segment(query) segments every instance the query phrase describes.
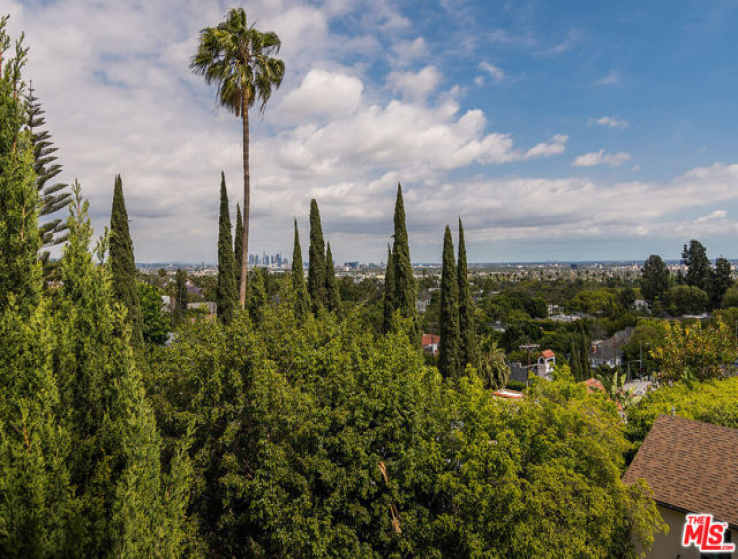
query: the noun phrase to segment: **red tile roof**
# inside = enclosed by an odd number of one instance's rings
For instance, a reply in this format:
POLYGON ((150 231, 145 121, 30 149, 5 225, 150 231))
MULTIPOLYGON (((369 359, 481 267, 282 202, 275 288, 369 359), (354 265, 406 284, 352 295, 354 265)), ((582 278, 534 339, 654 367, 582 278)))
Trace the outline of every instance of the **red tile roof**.
POLYGON ((430 334, 423 334, 422 337, 422 346, 424 347, 432 344, 436 344, 440 343, 440 337, 436 335, 430 334))
POLYGON ((551 350, 550 349, 546 349, 541 352, 541 356, 547 359, 555 357, 555 353, 551 350))
POLYGON ((682 511, 697 513, 711 513, 718 520, 729 523, 733 529, 738 529, 738 429, 719 426, 675 416, 662 415, 657 418, 623 478, 624 483, 631 483, 643 477, 654 492, 655 501, 664 506, 682 511))
POLYGON ((596 390, 598 391, 605 392, 603 384, 598 380, 594 378, 590 378, 583 382, 587 387, 588 393, 592 393, 596 390))

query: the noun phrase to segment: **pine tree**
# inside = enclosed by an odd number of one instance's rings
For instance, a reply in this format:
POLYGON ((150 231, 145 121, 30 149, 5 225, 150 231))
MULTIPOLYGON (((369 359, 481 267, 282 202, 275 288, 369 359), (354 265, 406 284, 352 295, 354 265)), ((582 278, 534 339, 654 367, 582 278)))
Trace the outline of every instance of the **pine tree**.
POLYGON ((236 221, 234 245, 234 265, 236 277, 236 290, 238 291, 240 285, 241 273, 241 266, 243 251, 243 219, 239 204, 237 204, 236 215, 237 216, 236 221))
POLYGON ((320 309, 324 307, 326 303, 325 280, 325 249, 322 228, 318 206, 316 200, 312 198, 310 209, 310 236, 309 257, 308 280, 308 290, 312 304, 313 312, 317 314, 320 309))
POLYGON ((392 331, 395 306, 394 299, 394 287, 395 283, 394 278, 394 261, 391 250, 388 244, 388 254, 385 275, 383 305, 383 324, 382 329, 383 333, 388 333, 392 331))
POLYGON ((708 293, 710 297, 710 304, 713 309, 718 308, 721 304, 724 296, 727 291, 734 283, 731 276, 732 272, 732 266, 728 260, 721 256, 716 261, 715 267, 711 274, 708 293))
POLYGON ((706 253, 706 249, 698 240, 691 240, 689 245, 685 244, 683 249, 682 258, 682 262, 687 268, 685 279, 687 285, 698 287, 704 291, 708 291, 709 287, 711 272, 711 265, 706 253))
POLYGON ((640 287, 642 296, 652 308, 656 300, 663 300, 664 295, 669 287, 670 271, 659 255, 650 255, 641 269, 640 287))
POLYGON ((478 370, 481 367, 479 345, 474 322, 475 308, 470 290, 468 278, 467 259, 463 227, 461 219, 459 219, 458 277, 459 293, 459 317, 460 339, 460 361, 462 368, 469 364, 478 370))
POLYGON ((138 348, 143 347, 143 321, 136 281, 136 271, 133 246, 129 231, 128 216, 125 203, 120 175, 116 175, 115 180, 110 229, 110 267, 112 271, 112 279, 113 295, 116 301, 122 304, 127 310, 127 321, 131 326, 131 343, 138 348))
POLYGON ((302 318, 310 309, 310 304, 303 273, 303 262, 297 222, 295 218, 294 223, 294 242, 292 262, 292 285, 295 302, 294 311, 297 318, 302 318))
POLYGON ((230 218, 228 200, 224 172, 221 176, 220 197, 219 233, 218 242, 218 274, 216 290, 217 317, 224 323, 230 323, 238 304, 238 294, 235 281, 236 277, 230 218))
POLYGON ((326 307, 331 312, 338 312, 340 309, 340 296, 337 279, 335 273, 335 268, 330 247, 330 243, 327 243, 326 256, 325 255, 326 269, 325 274, 326 282, 325 286, 326 296, 326 307))
POLYGON ((398 182, 394 219, 394 241, 393 245, 394 275, 394 300, 395 308, 400 310, 401 317, 409 318, 415 316, 416 300, 416 287, 411 263, 405 213, 401 186, 398 182))
MULTIPOLYGON (((24 105, 21 101, 22 91, 21 69, 25 63, 25 50, 20 41, 16 43, 15 55, 7 60, 4 67, 0 68, 0 312, 7 307, 11 298, 15 298, 23 313, 38 303, 41 271, 37 263, 37 252, 40 246, 37 222, 38 192, 35 185, 36 177, 33 169, 34 157, 31 134, 23 129, 26 119, 24 105)), ((8 49, 10 41, 5 32, 7 18, 1 18, 0 23, 0 60, 8 49)))
POLYGON ((28 125, 34 152, 34 168, 36 175, 36 185, 40 198, 41 205, 39 215, 48 219, 39 226, 40 236, 44 247, 59 245, 66 240, 66 216, 50 219, 49 217, 66 208, 71 200, 71 194, 66 183, 52 182, 62 171, 62 166, 58 162, 55 153, 58 149, 53 144, 50 133, 42 128, 45 124, 44 111, 31 85, 29 89, 28 102, 28 125))
POLYGON ((439 363, 438 367, 441 374, 447 378, 458 379, 460 375, 460 358, 459 354, 460 344, 459 316, 457 271, 454 259, 454 252, 450 228, 446 226, 444 237, 439 325, 440 334, 439 363))

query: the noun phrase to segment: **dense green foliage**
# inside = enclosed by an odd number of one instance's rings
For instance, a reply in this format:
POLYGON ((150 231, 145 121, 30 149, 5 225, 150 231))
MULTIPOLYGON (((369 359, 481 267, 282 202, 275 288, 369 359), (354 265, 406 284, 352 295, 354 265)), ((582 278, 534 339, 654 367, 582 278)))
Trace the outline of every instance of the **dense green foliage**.
POLYGON ((115 180, 112 208, 111 212, 109 249, 110 253, 110 266, 112 273, 113 285, 113 297, 127 309, 127 320, 131 327, 132 335, 132 343, 139 348, 143 345, 143 322, 136 280, 136 271, 133 244, 130 236, 128 216, 125 203, 120 175, 116 175, 115 180))
POLYGON ((627 412, 628 420, 628 437, 635 442, 643 442, 657 416, 664 414, 669 415, 673 413, 679 416, 738 429, 738 376, 722 380, 712 380, 698 384, 684 383, 677 383, 672 386, 665 386, 648 394, 638 405, 629 407, 627 412))
POLYGON ((162 472, 160 439, 132 349, 131 330, 123 306, 115 304, 109 268, 94 265, 88 249, 92 233, 86 209, 77 189, 74 211, 68 222, 69 239, 59 267, 62 285, 52 302, 46 298, 26 304, 31 310, 30 319, 23 319, 14 303, 0 317, 0 387, 3 396, 0 405, 0 543, 2 556, 105 556, 180 555, 184 549, 186 533, 185 507, 188 499, 190 467, 185 444, 177 444, 171 463, 171 477, 162 472))
POLYGON ((224 173, 221 174, 220 197, 219 230, 218 243, 218 275, 216 293, 217 315, 220 320, 227 323, 231 321, 238 306, 238 293, 235 281, 236 277, 229 206, 224 173))
POLYGON ((313 312, 317 314, 320 309, 324 308, 326 303, 325 276, 326 269, 325 256, 325 249, 322 228, 318 206, 316 200, 312 199, 310 205, 310 236, 308 277, 307 286, 312 306, 313 312))
POLYGON ((227 329, 203 321, 180 331, 178 341, 153 365, 150 386, 163 431, 172 445, 192 426, 196 483, 190 510, 198 520, 199 533, 212 555, 323 556, 589 556, 594 557, 633 556, 630 536, 647 544, 658 521, 655 506, 638 487, 625 488, 620 481, 626 444, 614 405, 576 385, 561 384, 536 387, 536 397, 513 403, 495 399, 477 380, 464 381, 454 389, 424 365, 420 354, 403 331, 376 338, 367 337, 359 324, 351 320, 339 322, 331 315, 296 321, 289 301, 267 310, 259 328, 252 328, 241 316, 227 329))
POLYGON ((661 381, 693 380, 700 381, 717 378, 724 378, 729 372, 735 360, 738 346, 734 331, 718 318, 714 325, 703 326, 699 320, 693 323, 663 322, 664 335, 663 342, 652 350, 652 355, 658 360, 660 369, 657 375, 661 381))
POLYGON ((667 310, 674 316, 680 316, 686 314, 699 314, 707 311, 709 303, 709 296, 705 291, 695 286, 689 285, 678 285, 669 289, 665 296, 665 302, 667 310))
POLYGON ((266 270, 262 268, 254 268, 249 273, 249 277, 246 304, 246 309, 252 321, 257 324, 261 322, 265 311, 269 303, 269 299, 264 279, 266 270))
POLYGON ((439 331, 440 337, 438 367, 441 374, 447 378, 458 379, 461 373, 460 350, 459 307, 458 278, 454 256, 453 244, 450 229, 447 225, 444 236, 441 284, 441 297, 439 323, 439 331))
POLYGON ((152 285, 144 283, 139 283, 138 287, 143 319, 143 338, 146 343, 151 344, 161 345, 165 343, 171 328, 171 317, 163 312, 163 304, 160 290, 156 287, 152 285))

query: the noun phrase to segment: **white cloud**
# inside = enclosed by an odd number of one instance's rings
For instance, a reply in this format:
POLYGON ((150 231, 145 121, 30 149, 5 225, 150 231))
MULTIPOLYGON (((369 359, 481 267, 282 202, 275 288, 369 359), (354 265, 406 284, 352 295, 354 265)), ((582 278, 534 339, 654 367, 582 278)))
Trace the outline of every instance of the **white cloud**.
POLYGON ((596 119, 590 119, 589 124, 590 126, 594 124, 608 127, 613 128, 621 128, 625 129, 630 127, 630 123, 624 119, 620 119, 615 117, 604 116, 596 119))
POLYGON ((400 66, 404 66, 427 56, 429 51, 428 47, 423 37, 417 37, 416 39, 410 40, 402 40, 395 42, 392 46, 392 51, 394 52, 393 63, 400 66))
POLYGON ((696 224, 720 220, 724 220, 728 213, 724 210, 717 210, 708 214, 695 219, 694 223, 698 223, 696 224))
POLYGON ((317 116, 333 118, 344 116, 356 110, 360 103, 363 89, 362 81, 355 77, 326 71, 319 69, 313 69, 305 77, 299 87, 290 91, 285 96, 280 108, 296 120, 317 116))
POLYGON ((609 85, 613 85, 619 83, 619 76, 618 71, 612 70, 605 76, 593 82, 594 85, 602 85, 604 86, 609 85))
POLYGON ((579 167, 589 167, 601 165, 608 165, 612 167, 616 167, 625 163, 631 159, 631 157, 627 152, 610 153, 606 153, 604 149, 601 150, 584 154, 575 158, 572 166, 579 167))
POLYGON ((339 177, 358 170, 403 168, 409 177, 429 178, 434 172, 459 168, 473 163, 496 164, 552 155, 562 152, 567 136, 557 135, 548 143, 542 143, 527 151, 515 149, 513 139, 507 134, 486 132, 487 120, 482 110, 471 110, 459 115, 459 105, 454 99, 447 99, 431 106, 424 102, 392 100, 386 105, 370 105, 345 118, 334 119, 323 126, 300 128, 286 131, 278 137, 263 140, 267 152, 279 154, 278 165, 287 165, 296 172, 339 177))
POLYGON ((538 144, 527 151, 524 158, 530 158, 542 156, 543 157, 548 157, 554 155, 559 155, 565 152, 565 145, 568 139, 568 135, 555 135, 549 143, 543 142, 538 144))
POLYGON ((441 73, 433 66, 428 66, 417 72, 401 72, 397 71, 388 73, 386 81, 389 87, 392 92, 401 94, 405 99, 421 100, 425 100, 429 94, 435 90, 441 81, 441 73))
POLYGON ((499 67, 495 65, 485 61, 484 61, 479 64, 479 68, 489 73, 492 78, 497 82, 504 80, 506 76, 505 72, 499 67))

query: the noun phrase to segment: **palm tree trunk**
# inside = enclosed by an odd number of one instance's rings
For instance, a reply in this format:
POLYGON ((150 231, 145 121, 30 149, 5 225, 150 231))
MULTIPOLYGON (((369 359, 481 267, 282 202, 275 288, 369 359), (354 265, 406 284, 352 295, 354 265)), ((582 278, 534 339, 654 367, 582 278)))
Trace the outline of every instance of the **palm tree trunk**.
POLYGON ((243 161, 244 183, 243 218, 243 246, 241 266, 241 278, 239 290, 241 308, 245 307, 248 264, 248 245, 249 223, 250 199, 250 182, 249 159, 249 139, 248 94, 246 88, 243 88, 242 99, 242 107, 241 112, 243 128, 243 161))

